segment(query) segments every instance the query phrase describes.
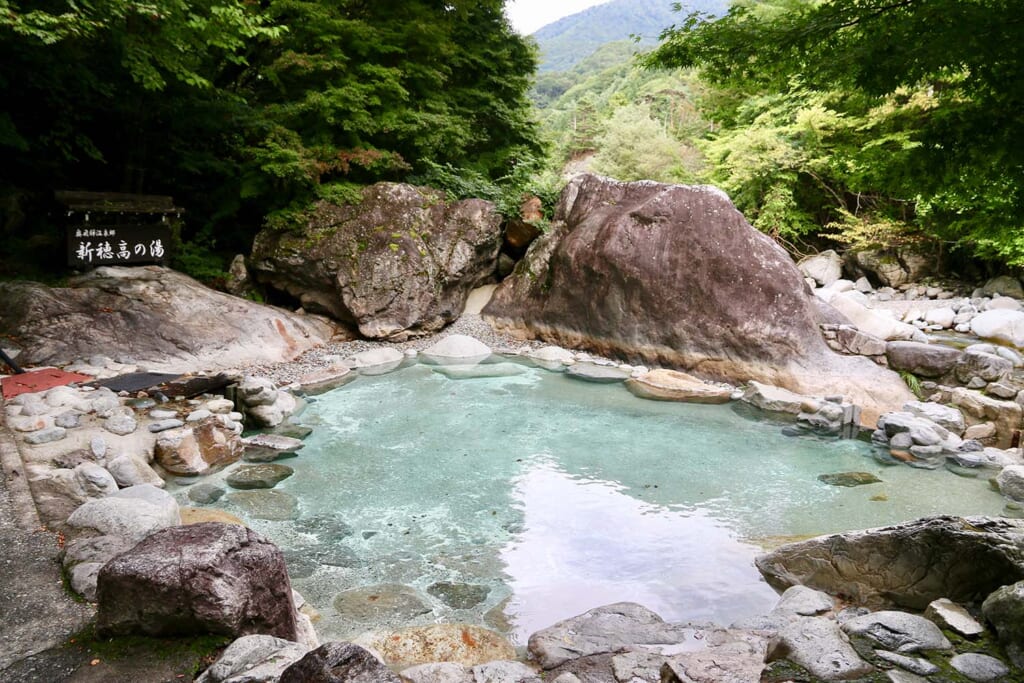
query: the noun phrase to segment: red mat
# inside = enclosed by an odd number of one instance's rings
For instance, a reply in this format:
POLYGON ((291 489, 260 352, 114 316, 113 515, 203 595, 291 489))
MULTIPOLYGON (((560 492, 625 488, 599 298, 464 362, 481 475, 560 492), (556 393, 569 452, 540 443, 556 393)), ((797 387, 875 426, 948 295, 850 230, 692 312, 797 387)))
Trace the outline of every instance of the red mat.
POLYGON ((55 368, 48 368, 9 376, 0 379, 0 392, 5 399, 10 399, 20 394, 44 391, 53 387, 62 386, 77 382, 84 382, 94 379, 89 376, 81 374, 65 372, 55 368))

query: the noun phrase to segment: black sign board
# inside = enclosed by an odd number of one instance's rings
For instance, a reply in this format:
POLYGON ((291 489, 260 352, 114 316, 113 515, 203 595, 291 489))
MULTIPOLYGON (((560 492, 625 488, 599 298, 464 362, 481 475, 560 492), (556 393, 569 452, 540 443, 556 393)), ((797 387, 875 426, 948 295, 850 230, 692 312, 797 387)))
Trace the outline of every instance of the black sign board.
POLYGON ((66 213, 67 247, 68 264, 78 269, 85 269, 106 265, 160 263, 169 257, 168 251, 172 236, 172 228, 180 218, 183 209, 174 206, 172 198, 164 196, 70 191, 56 192, 56 198, 66 213))

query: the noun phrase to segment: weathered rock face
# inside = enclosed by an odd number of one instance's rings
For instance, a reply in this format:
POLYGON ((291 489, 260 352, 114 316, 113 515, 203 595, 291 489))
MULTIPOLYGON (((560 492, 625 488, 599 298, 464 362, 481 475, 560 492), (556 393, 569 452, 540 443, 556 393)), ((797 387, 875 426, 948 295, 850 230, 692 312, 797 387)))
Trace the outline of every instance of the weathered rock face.
POLYGON ((572 181, 564 190, 551 231, 535 241, 514 275, 503 282, 482 314, 495 326, 523 338, 537 337, 567 346, 588 348, 603 355, 686 369, 709 378, 744 382, 752 379, 814 395, 845 393, 865 408, 864 419, 869 424, 879 413, 913 398, 897 376, 866 359, 839 356, 827 348, 818 331, 818 311, 801 275, 787 254, 766 236, 754 230, 721 192, 709 187, 672 186, 649 182, 622 183, 585 174, 572 181))
POLYGON ((922 611, 931 601, 944 597, 962 603, 979 602, 1000 586, 1024 579, 1024 520, 996 518, 932 517, 885 528, 826 536, 784 546, 756 559, 756 565, 768 582, 776 588, 803 585, 844 597, 851 602, 872 607, 904 607, 922 611))
POLYGON ((118 556, 102 567, 98 579, 97 631, 105 635, 142 634, 156 636, 204 633, 214 633, 238 636, 259 633, 294 641, 297 637, 296 616, 290 584, 283 556, 277 547, 252 530, 234 525, 213 522, 169 528, 152 534, 129 551, 118 556))
POLYGON ((500 217, 493 204, 478 199, 447 203, 442 192, 403 184, 381 183, 366 188, 358 206, 340 206, 323 202, 318 205, 304 230, 295 232, 267 228, 256 237, 249 265, 257 279, 300 300, 306 311, 326 314, 356 326, 365 337, 398 341, 438 330, 462 312, 469 291, 493 275, 501 242, 500 217))
POLYGON ((187 370, 235 367, 242 363, 277 362, 293 359, 306 350, 329 340, 335 330, 329 322, 309 316, 302 316, 210 290, 185 275, 159 266, 139 267, 103 267, 71 280, 66 288, 52 288, 33 282, 0 282, 0 328, 24 341, 25 350, 18 361, 24 364, 66 364, 78 358, 120 353, 155 369, 187 370))

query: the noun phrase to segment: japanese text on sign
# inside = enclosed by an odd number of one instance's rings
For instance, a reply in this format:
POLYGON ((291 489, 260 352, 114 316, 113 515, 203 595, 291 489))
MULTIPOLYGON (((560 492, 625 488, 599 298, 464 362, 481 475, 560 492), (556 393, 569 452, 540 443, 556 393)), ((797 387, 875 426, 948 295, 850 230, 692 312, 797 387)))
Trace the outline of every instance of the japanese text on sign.
POLYGON ((75 253, 76 258, 80 261, 92 264, 94 260, 101 261, 121 260, 127 261, 134 256, 156 260, 163 259, 165 252, 161 239, 149 241, 149 244, 139 243, 130 244, 123 239, 113 245, 108 241, 94 243, 90 241, 79 241, 75 253))

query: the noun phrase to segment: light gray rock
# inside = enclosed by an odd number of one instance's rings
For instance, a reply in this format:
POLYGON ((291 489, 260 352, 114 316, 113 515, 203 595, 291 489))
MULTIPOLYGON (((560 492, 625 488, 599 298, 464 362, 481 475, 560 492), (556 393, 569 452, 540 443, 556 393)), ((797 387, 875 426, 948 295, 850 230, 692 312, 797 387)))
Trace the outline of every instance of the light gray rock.
POLYGON ((999 381, 1010 373, 1013 369, 1012 362, 993 353, 986 353, 968 348, 956 363, 955 370, 956 377, 962 382, 966 383, 969 379, 977 377, 987 382, 999 381))
POLYGON ((630 377, 630 373, 619 368, 596 365, 592 363, 584 362, 580 362, 571 366, 566 369, 566 376, 571 378, 594 383, 616 383, 624 381, 630 377))
POLYGON ((951 666, 970 680, 979 683, 1001 681, 1010 673, 1009 668, 1001 661, 991 656, 978 653, 964 653, 954 656, 950 661, 951 666))
POLYGON ((296 452, 304 447, 304 443, 300 439, 274 434, 257 434, 242 439, 244 450, 243 459, 249 462, 270 462, 284 455, 296 452))
POLYGON ((515 376, 525 373, 526 369, 522 365, 515 363, 501 362, 503 363, 479 363, 470 365, 448 364, 434 367, 433 371, 446 377, 457 380, 515 376))
POLYGON ((1000 493, 1016 501, 1024 501, 1024 465, 1012 465, 1003 468, 997 476, 996 480, 1000 493))
POLYGON ((982 295, 987 296, 1000 295, 1017 299, 1024 299, 1024 288, 1022 288, 1021 281, 1015 277, 1007 275, 1002 275, 993 278, 986 282, 981 289, 982 295))
POLYGON ((196 679, 196 683, 276 683, 284 669, 305 655, 309 651, 298 643, 267 635, 247 635, 238 638, 229 645, 206 671, 196 679))
POLYGON ((197 422, 209 418, 214 414, 210 411, 205 409, 201 409, 190 412, 186 418, 186 422, 197 422))
POLYGON ((1024 307, 1019 300, 1014 299, 1010 297, 996 296, 985 304, 984 310, 1002 310, 1021 311, 1024 307))
POLYGON ((149 411, 148 416, 154 420, 165 420, 177 418, 178 412, 175 410, 155 408, 149 411))
POLYGON ((1015 399, 1019 390, 1016 385, 1005 382, 989 382, 985 388, 985 392, 990 395, 1003 399, 1010 400, 1015 399))
POLYGON ((164 481, 146 461, 131 455, 126 454, 113 458, 107 463, 106 468, 120 487, 124 488, 140 484, 150 484, 162 488, 166 485, 164 481))
POLYGON ((184 425, 184 421, 174 418, 172 419, 166 419, 148 424, 148 428, 151 433, 158 433, 178 428, 184 425))
POLYGON ((66 429, 58 426, 53 426, 28 433, 24 438, 26 443, 34 445, 40 445, 55 442, 66 438, 66 429))
POLYGON ((941 598, 930 603, 923 615, 941 628, 953 630, 963 636, 970 638, 982 634, 985 629, 978 621, 974 619, 964 607, 945 598, 941 598))
POLYGON ((677 625, 666 623, 655 613, 635 603, 617 603, 593 609, 581 615, 565 620, 531 635, 528 642, 528 650, 544 669, 551 669, 571 659, 596 654, 614 652, 631 645, 681 643, 685 637, 684 629, 677 625))
POLYGON ((526 681, 539 681, 538 673, 533 669, 518 661, 499 661, 490 662, 472 667, 472 673, 475 683, 520 683, 526 681))
POLYGON ((234 403, 228 399, 222 398, 212 399, 203 404, 203 408, 215 414, 228 414, 234 411, 234 403))
POLYGON ((181 518, 177 503, 170 494, 151 485, 143 484, 123 489, 106 497, 88 501, 75 510, 67 520, 68 536, 110 535, 121 538, 140 540, 157 530, 181 524, 181 518))
POLYGON ((951 307, 941 307, 939 308, 934 308, 926 312, 924 319, 926 323, 939 326, 943 328, 947 329, 953 326, 956 314, 951 307))
POLYGON ((855 289, 863 293, 866 293, 874 291, 874 287, 872 286, 870 282, 867 278, 862 276, 855 281, 855 289))
POLYGON ((852 619, 844 623, 841 629, 848 634, 867 636, 878 643, 882 648, 904 654, 923 651, 951 649, 952 645, 935 623, 923 617, 901 611, 887 610, 873 613, 852 619))
POLYGON ((405 358, 403 353, 396 349, 389 347, 380 347, 356 353, 344 360, 345 365, 353 369, 384 368, 397 368, 405 358))
POLYGON ((872 356, 885 355, 887 346, 886 341, 854 327, 843 325, 836 330, 836 341, 841 352, 849 354, 872 356))
POLYGON ((67 411, 57 415, 54 419, 55 426, 61 427, 67 429, 71 429, 78 428, 81 423, 81 414, 75 411, 67 411))
POLYGON ((812 675, 827 681, 846 680, 868 675, 874 671, 874 667, 861 659, 837 624, 829 619, 819 618, 807 618, 790 624, 783 628, 769 643, 765 662, 789 660, 807 669, 812 675))
POLYGON ((742 400, 765 411, 790 413, 795 415, 807 409, 820 407, 820 401, 811 397, 798 394, 783 388, 752 381, 748 385, 742 400))
POLYGON ((190 501, 199 504, 209 504, 215 502, 224 495, 225 489, 212 483, 204 482, 189 487, 188 492, 188 497, 190 501))
POLYGON ((813 279, 819 286, 829 286, 842 278, 842 258, 833 250, 827 250, 816 254, 805 257, 797 263, 797 268, 806 276, 813 279))
POLYGON ((932 344, 910 341, 893 341, 886 344, 886 357, 890 367, 895 370, 903 370, 922 377, 931 378, 941 377, 953 369, 963 352, 957 349, 936 344, 932 344))
POLYGON ((401 670, 401 677, 409 683, 476 683, 471 670, 460 664, 452 662, 440 662, 417 665, 401 670))
POLYGON ((789 620, 801 617, 816 616, 831 611, 834 607, 834 600, 826 593, 802 586, 793 586, 785 590, 778 602, 768 615, 772 617, 783 617, 789 620))
POLYGON ((937 424, 957 435, 962 435, 966 427, 964 416, 957 408, 932 402, 911 401, 903 404, 903 410, 937 424))
POLYGON ((487 345, 471 336, 456 334, 452 334, 441 339, 420 352, 420 356, 428 362, 437 363, 445 363, 468 364, 486 359, 491 354, 491 350, 487 345))
POLYGON ((985 619, 994 629, 1014 665, 1018 667, 1024 667, 1024 581, 1018 581, 1010 585, 1005 585, 992 592, 983 602, 982 613, 985 619))
POLYGON ((103 425, 106 430, 114 434, 122 436, 133 433, 137 429, 138 423, 130 409, 125 411, 119 411, 112 414, 105 420, 103 425))
POLYGON ((248 376, 237 386, 237 395, 242 404, 248 407, 253 407, 263 405, 272 405, 277 399, 277 387, 269 378, 248 376))
POLYGON ((993 310, 981 313, 971 320, 971 331, 976 335, 985 339, 990 339, 1009 344, 1018 348, 1024 348, 1024 311, 993 310))
POLYGON ((928 676, 940 671, 939 667, 925 659, 907 656, 884 650, 874 650, 876 656, 885 661, 893 664, 907 671, 920 676, 928 676))

